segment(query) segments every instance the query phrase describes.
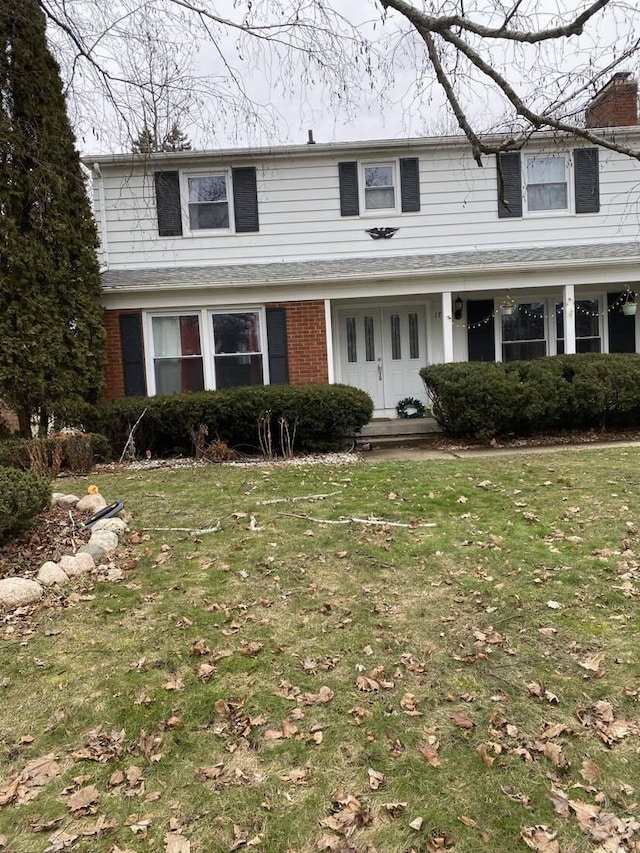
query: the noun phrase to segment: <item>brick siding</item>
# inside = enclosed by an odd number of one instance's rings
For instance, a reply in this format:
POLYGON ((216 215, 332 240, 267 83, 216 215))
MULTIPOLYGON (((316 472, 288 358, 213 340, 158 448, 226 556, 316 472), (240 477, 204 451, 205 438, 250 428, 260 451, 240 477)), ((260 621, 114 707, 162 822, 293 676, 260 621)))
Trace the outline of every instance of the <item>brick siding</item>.
POLYGON ((107 335, 106 346, 106 367, 104 399, 117 399, 125 396, 124 374, 123 369, 119 319, 121 314, 141 313, 132 311, 106 310, 105 315, 105 326, 107 335))
POLYGON ((295 302, 269 303, 267 307, 281 307, 286 309, 289 379, 290 384, 297 385, 316 383, 325 385, 328 381, 328 362, 327 353, 325 311, 324 302, 320 300, 295 302))

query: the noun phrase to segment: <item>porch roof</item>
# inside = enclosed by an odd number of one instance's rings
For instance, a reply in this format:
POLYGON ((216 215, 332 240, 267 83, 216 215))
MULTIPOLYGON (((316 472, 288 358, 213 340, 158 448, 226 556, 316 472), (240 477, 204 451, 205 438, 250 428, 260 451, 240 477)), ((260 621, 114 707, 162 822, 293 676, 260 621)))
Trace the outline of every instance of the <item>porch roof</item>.
MULTIPOLYGON (((198 266, 169 266, 153 268, 108 269, 101 274, 104 292, 147 292, 161 290, 176 290, 213 287, 249 287, 280 284, 286 285, 411 278, 430 278, 499 271, 553 268, 575 269, 582 266, 590 268, 615 265, 632 266, 640 264, 640 242, 613 243, 519 248, 448 253, 390 256, 363 256, 354 258, 310 260, 273 263, 233 264, 198 266)), ((640 267, 630 276, 640 278, 640 267)))

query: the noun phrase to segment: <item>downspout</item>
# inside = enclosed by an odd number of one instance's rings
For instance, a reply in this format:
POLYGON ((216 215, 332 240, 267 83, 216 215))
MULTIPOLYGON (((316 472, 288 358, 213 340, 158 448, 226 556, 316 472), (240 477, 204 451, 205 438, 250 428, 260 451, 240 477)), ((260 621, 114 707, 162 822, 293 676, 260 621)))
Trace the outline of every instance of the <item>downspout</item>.
POLYGON ((108 269, 109 263, 109 252, 107 232, 106 202, 105 193, 104 182, 99 163, 95 162, 93 165, 93 173, 96 182, 100 212, 99 221, 102 262, 100 266, 100 273, 104 272, 108 269))

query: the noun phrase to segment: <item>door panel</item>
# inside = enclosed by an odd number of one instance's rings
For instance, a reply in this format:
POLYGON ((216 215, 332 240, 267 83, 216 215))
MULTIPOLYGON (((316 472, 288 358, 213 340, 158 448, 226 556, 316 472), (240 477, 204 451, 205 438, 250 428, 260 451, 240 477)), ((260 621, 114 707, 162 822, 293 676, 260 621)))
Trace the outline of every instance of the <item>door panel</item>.
POLYGON ((347 384, 360 388, 370 395, 376 409, 383 408, 384 400, 382 373, 382 354, 380 320, 380 313, 377 308, 367 312, 344 312, 341 319, 341 357, 343 381, 347 384))
POLYGON ((368 310, 341 311, 340 316, 340 335, 341 347, 340 356, 342 381, 366 391, 371 397, 377 410, 394 409, 399 401, 408 397, 418 398, 426 402, 425 388, 419 375, 419 369, 427 364, 424 310, 422 306, 405 306, 397 308, 372 308, 368 310))
POLYGON ((383 357, 384 400, 385 408, 395 408, 399 401, 406 398, 416 398, 426 401, 424 385, 418 371, 427 364, 426 353, 425 322, 424 311, 421 306, 383 309, 382 315, 384 352, 383 357))

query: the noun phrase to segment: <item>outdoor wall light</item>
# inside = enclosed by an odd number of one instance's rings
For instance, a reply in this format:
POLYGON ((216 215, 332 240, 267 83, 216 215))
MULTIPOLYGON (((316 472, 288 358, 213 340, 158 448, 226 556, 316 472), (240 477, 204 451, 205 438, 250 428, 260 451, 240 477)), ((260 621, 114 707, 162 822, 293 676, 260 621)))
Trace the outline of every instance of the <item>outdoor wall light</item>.
POLYGON ((459 321, 462 317, 463 307, 463 299, 458 295, 454 302, 454 319, 459 321))

